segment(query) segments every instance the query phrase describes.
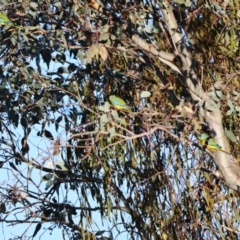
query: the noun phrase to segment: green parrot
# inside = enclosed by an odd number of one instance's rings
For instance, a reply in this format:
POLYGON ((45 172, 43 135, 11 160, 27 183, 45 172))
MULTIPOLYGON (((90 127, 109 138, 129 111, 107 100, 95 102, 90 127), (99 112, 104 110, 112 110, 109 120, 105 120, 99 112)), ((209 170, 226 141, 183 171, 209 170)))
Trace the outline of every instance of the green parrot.
POLYGON ((8 16, 3 13, 0 12, 0 25, 6 25, 11 26, 17 28, 22 28, 22 26, 15 25, 8 17, 8 16))
POLYGON ((199 139, 202 145, 204 145, 210 150, 216 150, 224 152, 228 154, 231 154, 221 149, 222 147, 215 142, 214 139, 210 138, 208 134, 204 133, 199 137, 199 139))
POLYGON ((113 104, 116 109, 121 110, 125 110, 129 112, 131 112, 131 109, 130 108, 123 99, 120 98, 115 96, 116 95, 111 95, 109 98, 110 102, 113 104))

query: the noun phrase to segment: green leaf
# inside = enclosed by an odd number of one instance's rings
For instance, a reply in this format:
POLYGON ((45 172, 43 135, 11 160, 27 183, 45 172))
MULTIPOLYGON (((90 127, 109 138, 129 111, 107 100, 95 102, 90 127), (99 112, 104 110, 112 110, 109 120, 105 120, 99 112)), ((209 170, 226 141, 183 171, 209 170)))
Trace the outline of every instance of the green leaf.
POLYGON ((42 180, 47 181, 49 181, 51 178, 52 180, 53 174, 49 173, 45 175, 42 177, 42 180))
POLYGON ((226 136, 231 140, 231 142, 235 143, 236 141, 237 143, 237 138, 236 137, 232 131, 228 130, 225 129, 226 136))
POLYGON ((144 31, 150 34, 151 33, 154 31, 154 28, 152 24, 147 24, 146 26, 145 24, 144 31))
POLYGON ((54 6, 60 9, 61 7, 62 9, 62 3, 58 1, 55 1, 54 4, 54 6))
POLYGON ((127 124, 125 118, 123 118, 119 117, 118 112, 116 110, 112 110, 111 113, 114 119, 119 123, 124 126, 128 125, 127 124))
POLYGON ((208 102, 206 102, 205 105, 206 109, 210 111, 214 112, 216 109, 215 105, 210 101, 208 102))
POLYGON ((66 58, 65 54, 57 54, 55 59, 59 62, 63 64, 65 63, 66 59, 66 58))
POLYGON ((107 213, 109 219, 112 211, 112 202, 110 198, 108 198, 107 201, 107 213))
POLYGON ((149 91, 142 91, 140 95, 141 98, 147 98, 152 95, 151 94, 149 91))
POLYGON ((50 131, 46 130, 44 130, 44 135, 50 140, 54 140, 53 136, 50 131))
POLYGON ((45 190, 49 189, 48 188, 52 186, 54 181, 53 180, 49 180, 46 184, 45 190))
POLYGON ((213 92, 209 92, 208 94, 214 101, 219 102, 221 98, 222 94, 221 91, 211 91, 213 92))
POLYGON ((98 109, 103 112, 109 112, 110 108, 110 106, 109 102, 105 102, 103 106, 99 106, 98 109))
POLYGON ((109 121, 108 116, 107 118, 107 114, 103 114, 100 118, 100 126, 101 130, 105 130, 105 126, 109 121))
POLYGON ((63 116, 59 116, 56 121, 55 127, 56 131, 58 131, 59 125, 63 118, 61 117, 63 116))
POLYGON ((189 0, 178 0, 177 3, 180 4, 184 4, 186 7, 190 7, 192 4, 193 3, 189 0))
POLYGON ((17 39, 15 35, 11 35, 10 39, 13 45, 16 46, 17 40, 17 39))
POLYGON ((20 122, 23 128, 26 129, 27 129, 28 125, 27 119, 24 117, 22 117, 20 122))
POLYGON ((214 84, 215 89, 219 90, 223 90, 222 89, 224 85, 223 81, 216 81, 214 84))
POLYGON ((52 58, 50 50, 46 49, 45 49, 40 52, 40 53, 42 57, 44 62, 46 63, 48 68, 49 68, 49 65, 52 58))
POLYGON ((67 171, 68 170, 65 166, 65 164, 61 161, 57 160, 56 163, 56 168, 62 170, 63 171, 67 171))
POLYGON ((240 107, 238 106, 239 107, 235 107, 235 110, 237 111, 239 118, 240 116, 240 107))
POLYGON ((41 228, 42 224, 40 223, 39 222, 36 226, 35 230, 32 237, 34 238, 41 228))
POLYGON ((15 163, 10 162, 9 164, 14 170, 18 171, 18 170, 14 164, 15 163))
POLYGON ((64 118, 65 122, 65 131, 68 131, 70 129, 70 125, 69 122, 68 117, 65 116, 64 118))
POLYGON ((107 41, 109 38, 109 33, 105 33, 107 34, 101 34, 100 37, 99 41, 107 41))
POLYGON ((4 161, 0 161, 0 168, 2 168, 4 164, 4 161))
POLYGON ((232 93, 233 95, 237 97, 239 96, 239 92, 234 89, 233 88, 232 93))
POLYGON ((234 110, 234 106, 231 100, 229 99, 227 99, 227 104, 229 108, 229 109, 226 114, 228 116, 232 114, 234 110))
POLYGON ((84 61, 84 55, 83 51, 79 50, 77 54, 77 58, 81 61, 79 62, 82 62, 84 61))
MULTIPOLYGON (((106 232, 104 231, 99 231, 95 233, 95 236, 98 236, 103 234, 104 233, 106 232)), ((101 240, 102 240, 102 239, 101 238, 101 240)))
POLYGON ((108 126, 107 130, 109 134, 108 141, 108 143, 111 139, 111 138, 115 136, 116 132, 115 128, 113 125, 112 127, 108 126))
MULTIPOLYGON (((31 7, 37 9, 39 7, 38 3, 30 1, 29 4, 31 7)), ((35 12, 34 12, 35 14, 37 13, 35 12)), ((28 14, 29 14, 29 13, 28 12, 28 14)), ((32 14, 31 13, 31 15, 32 15, 32 14)))
POLYGON ((0 213, 5 213, 6 212, 6 208, 5 203, 0 203, 0 213))
POLYGON ((12 122, 15 126, 16 128, 18 125, 19 117, 18 113, 15 113, 17 112, 13 109, 14 110, 10 110, 8 113, 9 120, 12 121, 12 122))

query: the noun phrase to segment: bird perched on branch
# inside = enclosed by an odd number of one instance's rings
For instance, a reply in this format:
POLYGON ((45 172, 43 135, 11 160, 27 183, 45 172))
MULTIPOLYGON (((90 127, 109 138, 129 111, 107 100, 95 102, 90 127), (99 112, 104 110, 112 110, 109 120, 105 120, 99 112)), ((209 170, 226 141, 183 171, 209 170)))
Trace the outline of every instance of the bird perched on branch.
POLYGON ((109 98, 110 101, 116 109, 120 110, 124 110, 130 112, 131 112, 131 109, 130 108, 123 99, 120 98, 115 96, 116 95, 111 95, 109 98))
POLYGON ((22 28, 22 26, 16 25, 8 18, 8 16, 3 13, 0 12, 0 25, 4 25, 17 28, 22 28))
POLYGON ((203 146, 206 146, 207 149, 212 150, 220 151, 224 152, 228 154, 231 154, 221 149, 222 147, 215 142, 214 139, 210 138, 210 136, 208 134, 204 133, 199 137, 199 139, 200 141, 203 146))

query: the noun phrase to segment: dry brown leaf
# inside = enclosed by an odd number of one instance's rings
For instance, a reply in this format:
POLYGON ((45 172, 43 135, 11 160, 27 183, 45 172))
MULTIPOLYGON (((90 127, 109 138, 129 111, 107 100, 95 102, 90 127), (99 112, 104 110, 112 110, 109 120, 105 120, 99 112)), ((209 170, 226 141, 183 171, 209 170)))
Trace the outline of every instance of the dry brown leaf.
POLYGON ((103 60, 104 60, 105 62, 108 57, 108 53, 106 48, 104 47, 106 46, 101 46, 100 49, 99 53, 103 60))

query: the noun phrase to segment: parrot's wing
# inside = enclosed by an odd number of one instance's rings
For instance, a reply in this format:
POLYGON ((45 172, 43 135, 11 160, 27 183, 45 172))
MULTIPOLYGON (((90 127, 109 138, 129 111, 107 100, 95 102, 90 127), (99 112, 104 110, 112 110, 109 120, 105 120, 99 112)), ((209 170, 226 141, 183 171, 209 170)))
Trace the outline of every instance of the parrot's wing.
POLYGON ((113 95, 112 94, 109 98, 112 103, 113 101, 113 103, 122 105, 125 104, 125 101, 122 99, 113 95))
POLYGON ((9 25, 14 25, 11 21, 7 16, 8 15, 6 15, 2 13, 0 13, 0 23, 6 25, 11 24, 9 25))
POLYGON ((114 99, 112 101, 114 105, 123 106, 127 105, 125 104, 124 103, 119 101, 120 100, 114 99))
POLYGON ((7 25, 12 26, 19 29, 24 28, 22 26, 16 25, 8 18, 8 16, 0 12, 0 25, 7 25))
POLYGON ((212 146, 218 149, 221 149, 221 146, 216 143, 213 139, 209 139, 208 141, 208 145, 212 146))
POLYGON ((109 98, 113 105, 121 106, 124 107, 128 107, 124 100, 118 97, 114 96, 110 96, 109 98))

